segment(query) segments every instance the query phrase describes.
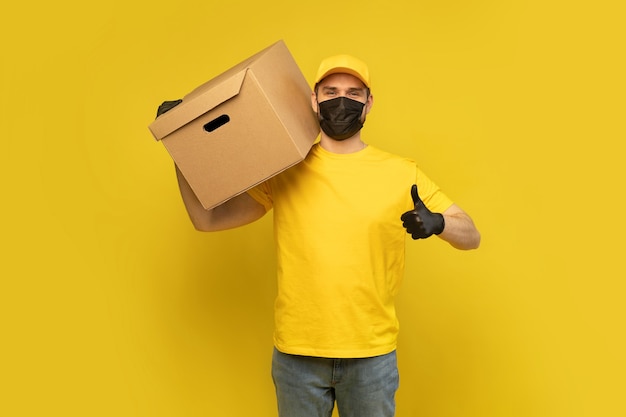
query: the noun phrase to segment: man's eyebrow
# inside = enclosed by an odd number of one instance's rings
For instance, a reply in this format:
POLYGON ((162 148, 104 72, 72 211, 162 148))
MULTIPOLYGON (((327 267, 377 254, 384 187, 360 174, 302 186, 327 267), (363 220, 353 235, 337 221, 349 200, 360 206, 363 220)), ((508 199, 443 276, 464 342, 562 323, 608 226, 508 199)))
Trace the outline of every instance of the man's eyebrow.
MULTIPOLYGON (((362 87, 350 87, 345 91, 353 92, 357 91, 359 92, 366 91, 366 88, 362 87)), ((323 86, 322 89, 325 90, 330 90, 335 91, 333 90, 338 90, 338 87, 332 86, 323 86)))

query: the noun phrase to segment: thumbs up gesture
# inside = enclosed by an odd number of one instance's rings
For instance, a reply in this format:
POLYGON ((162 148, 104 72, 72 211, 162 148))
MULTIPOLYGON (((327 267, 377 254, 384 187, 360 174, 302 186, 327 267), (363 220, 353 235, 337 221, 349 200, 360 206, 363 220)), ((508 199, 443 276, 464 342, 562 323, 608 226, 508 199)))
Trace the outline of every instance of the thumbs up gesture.
POLYGON ((414 204, 414 209, 410 211, 405 212, 401 217, 404 226, 413 239, 422 239, 427 238, 434 234, 437 235, 444 231, 445 223, 443 215, 439 213, 433 213, 423 203, 418 194, 417 185, 414 184, 411 189, 411 193, 414 204))

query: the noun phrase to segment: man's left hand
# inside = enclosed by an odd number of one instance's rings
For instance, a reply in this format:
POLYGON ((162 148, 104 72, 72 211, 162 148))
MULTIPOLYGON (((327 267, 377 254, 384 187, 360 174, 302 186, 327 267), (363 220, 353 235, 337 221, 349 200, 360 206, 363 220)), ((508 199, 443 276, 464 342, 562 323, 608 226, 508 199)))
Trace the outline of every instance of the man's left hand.
POLYGON ((431 236, 440 234, 445 229, 445 223, 443 215, 439 213, 433 213, 427 208, 418 195, 417 185, 414 184, 411 189, 411 193, 414 204, 414 209, 410 211, 405 212, 401 217, 404 226, 413 239, 423 239, 431 236))

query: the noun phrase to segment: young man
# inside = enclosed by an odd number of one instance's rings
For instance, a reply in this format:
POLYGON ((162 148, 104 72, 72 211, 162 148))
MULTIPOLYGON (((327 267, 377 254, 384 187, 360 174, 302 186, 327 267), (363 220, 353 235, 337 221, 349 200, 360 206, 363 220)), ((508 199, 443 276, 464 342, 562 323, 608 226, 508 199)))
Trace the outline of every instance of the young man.
POLYGON ((390 417, 394 415, 398 375, 395 353, 398 329, 394 300, 403 274, 406 234, 417 240, 435 235, 459 249, 473 249, 479 247, 480 235, 469 216, 449 199, 411 160, 393 155, 367 145, 361 138, 361 128, 374 103, 367 65, 348 54, 326 58, 320 65, 311 101, 320 122, 321 136, 304 161, 251 190, 209 211, 204 210, 179 171, 178 176, 181 193, 194 227, 202 231, 216 231, 240 226, 256 220, 273 208, 278 270, 278 293, 275 305, 275 327, 272 369, 280 417, 329 417, 336 402, 341 417, 390 417))

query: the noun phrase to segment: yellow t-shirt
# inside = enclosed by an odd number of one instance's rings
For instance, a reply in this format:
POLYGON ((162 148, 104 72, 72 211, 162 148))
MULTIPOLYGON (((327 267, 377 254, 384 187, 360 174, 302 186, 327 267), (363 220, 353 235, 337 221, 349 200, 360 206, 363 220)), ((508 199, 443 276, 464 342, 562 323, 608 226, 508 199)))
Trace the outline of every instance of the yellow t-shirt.
POLYGON ((405 243, 407 235, 399 216, 413 207, 410 191, 412 184, 417 183, 420 197, 432 212, 443 212, 453 203, 419 169, 413 161, 390 154, 370 146, 356 153, 346 154, 330 153, 317 144, 311 150, 305 160, 275 177, 248 191, 253 198, 274 212, 274 230, 277 253, 278 292, 275 304, 275 325, 274 342, 277 349, 284 353, 310 356, 344 358, 369 357, 389 353, 396 348, 398 328, 394 300, 404 272, 405 243))

